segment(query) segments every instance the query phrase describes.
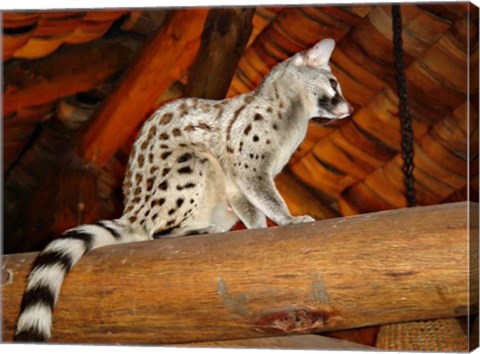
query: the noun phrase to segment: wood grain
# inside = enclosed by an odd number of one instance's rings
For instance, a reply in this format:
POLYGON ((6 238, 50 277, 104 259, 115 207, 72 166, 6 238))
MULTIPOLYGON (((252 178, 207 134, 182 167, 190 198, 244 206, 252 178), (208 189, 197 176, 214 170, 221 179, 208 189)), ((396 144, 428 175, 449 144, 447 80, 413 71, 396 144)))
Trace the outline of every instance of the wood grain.
MULTIPOLYGON (((105 247, 93 251, 82 259, 67 278, 54 315, 53 341, 84 343, 175 343, 250 338, 326 331, 388 323, 466 315, 475 305, 468 302, 468 248, 467 203, 458 203, 387 211, 283 227, 143 242, 105 247)), ((10 341, 28 268, 35 254, 4 255, 3 261, 6 283, 2 284, 4 341, 10 341)), ((478 205, 471 204, 471 217, 478 215, 478 205)))
POLYGON ((3 111, 6 116, 25 107, 44 104, 54 100, 80 92, 87 91, 102 84, 113 76, 127 67, 134 52, 130 46, 134 42, 127 37, 122 42, 112 42, 101 40, 85 44, 60 49, 47 60, 22 61, 18 60, 9 61, 4 67, 4 94, 3 98, 4 106, 3 111))
POLYGON ((252 32, 252 18, 255 11, 255 7, 248 7, 246 8, 224 8, 212 9, 207 17, 202 34, 201 45, 194 63, 191 70, 185 90, 185 97, 198 97, 214 99, 223 99, 227 92, 241 56, 252 32))

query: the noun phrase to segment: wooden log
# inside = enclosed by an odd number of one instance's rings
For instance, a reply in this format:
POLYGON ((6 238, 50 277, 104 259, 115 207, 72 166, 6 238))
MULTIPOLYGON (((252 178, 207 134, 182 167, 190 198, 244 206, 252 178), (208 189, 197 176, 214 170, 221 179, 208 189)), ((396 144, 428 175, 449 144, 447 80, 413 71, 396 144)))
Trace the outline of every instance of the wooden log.
POLYGON ((198 97, 214 99, 223 99, 227 92, 241 56, 243 52, 252 31, 252 19, 255 11, 255 7, 239 8, 235 8, 220 8, 210 10, 206 20, 201 39, 201 45, 194 63, 191 70, 185 92, 185 96, 190 97, 198 97))
MULTIPOLYGON (((66 280, 54 316, 53 341, 85 343, 175 343, 250 338, 325 331, 415 320, 462 316, 476 309, 476 297, 469 300, 468 291, 469 271, 468 254, 478 250, 468 248, 467 207, 471 217, 478 217, 478 204, 462 203, 403 209, 283 227, 125 244, 96 249, 81 259, 66 280)), ((35 253, 3 256, 4 282, 2 286, 4 342, 11 340, 26 275, 35 253)))
POLYGON ((208 11, 207 9, 188 9, 175 11, 167 20, 157 33, 144 47, 134 63, 125 74, 118 86, 96 113, 93 124, 89 127, 77 148, 78 155, 84 160, 97 167, 101 167, 126 141, 131 133, 152 111, 155 101, 178 77, 178 72, 189 67, 193 61, 199 45, 200 31, 205 21, 208 11))
POLYGON ((202 348, 206 347, 231 348, 247 348, 270 349, 314 350, 372 350, 376 348, 370 346, 364 345, 349 341, 343 340, 313 334, 295 335, 279 337, 272 337, 219 341, 201 342, 181 344, 174 344, 178 347, 191 347, 202 348))
POLYGON ((134 52, 129 45, 133 42, 126 37, 125 41, 111 42, 101 40, 85 44, 60 49, 47 60, 28 61, 13 60, 7 63, 4 68, 4 95, 3 99, 5 116, 25 107, 46 103, 79 92, 86 91, 103 83, 113 75, 126 68, 134 52))

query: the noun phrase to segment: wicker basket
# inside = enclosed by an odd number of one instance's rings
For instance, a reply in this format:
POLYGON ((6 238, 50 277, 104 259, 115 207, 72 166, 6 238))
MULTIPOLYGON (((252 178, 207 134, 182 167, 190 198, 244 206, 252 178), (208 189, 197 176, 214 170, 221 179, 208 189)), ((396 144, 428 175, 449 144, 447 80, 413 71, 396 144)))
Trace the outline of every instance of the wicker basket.
POLYGON ((441 320, 424 321, 387 325, 381 327, 377 337, 376 348, 384 350, 427 351, 453 352, 468 351, 468 339, 456 319, 439 319, 441 320))

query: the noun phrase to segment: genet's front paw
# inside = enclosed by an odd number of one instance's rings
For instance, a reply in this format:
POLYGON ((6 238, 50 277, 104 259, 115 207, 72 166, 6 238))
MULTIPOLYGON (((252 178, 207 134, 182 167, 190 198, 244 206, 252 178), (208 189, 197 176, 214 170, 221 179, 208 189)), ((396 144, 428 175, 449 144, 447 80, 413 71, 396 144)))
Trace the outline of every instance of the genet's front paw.
POLYGON ((308 215, 304 215, 302 216, 298 216, 292 217, 292 222, 290 222, 296 224, 301 223, 305 223, 314 222, 315 220, 314 218, 308 215))

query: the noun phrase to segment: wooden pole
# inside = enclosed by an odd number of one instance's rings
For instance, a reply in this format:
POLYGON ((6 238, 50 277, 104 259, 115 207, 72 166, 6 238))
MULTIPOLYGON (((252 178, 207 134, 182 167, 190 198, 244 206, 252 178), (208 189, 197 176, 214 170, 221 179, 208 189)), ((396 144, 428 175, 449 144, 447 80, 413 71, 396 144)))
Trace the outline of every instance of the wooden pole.
POLYGON ((198 97, 214 99, 223 99, 227 92, 241 56, 252 32, 252 19, 255 12, 254 6, 247 8, 224 8, 212 9, 208 14, 202 34, 201 45, 194 64, 190 73, 187 85, 185 91, 185 96, 189 97, 193 96, 198 97))
MULTIPOLYGON (((467 202, 387 211, 275 228, 142 242, 104 247, 93 251, 80 260, 66 280, 54 316, 53 341, 84 343, 175 343, 250 338, 325 331, 415 320, 462 316, 475 307, 468 300, 468 243, 467 202)), ((11 340, 26 275, 35 253, 3 256, 2 283, 4 341, 11 340)), ((478 215, 478 204, 471 204, 471 215, 478 215)))
POLYGON ((156 99, 178 79, 179 73, 189 67, 193 62, 200 43, 200 33, 209 10, 205 8, 175 10, 160 29, 143 48, 133 64, 128 69, 117 88, 110 95, 108 99, 95 114, 93 123, 86 132, 77 149, 79 156, 90 164, 98 168, 102 167, 109 159, 126 141, 133 130, 151 114, 156 99))

